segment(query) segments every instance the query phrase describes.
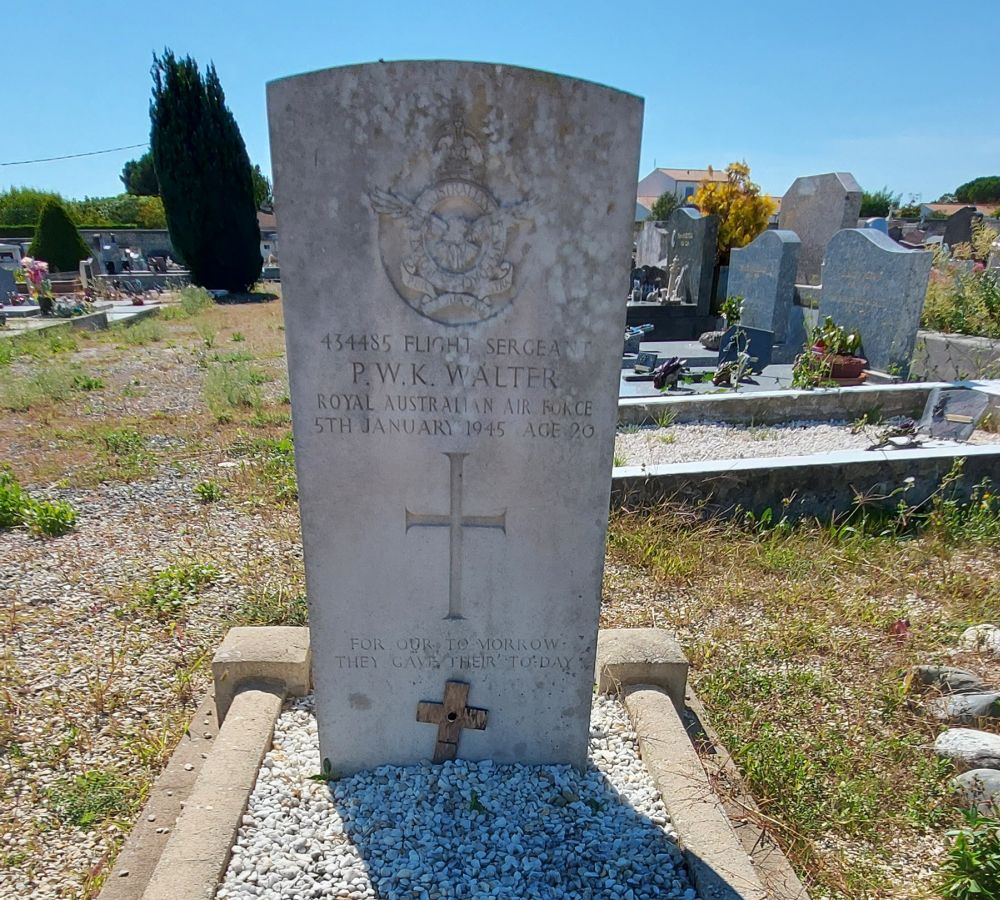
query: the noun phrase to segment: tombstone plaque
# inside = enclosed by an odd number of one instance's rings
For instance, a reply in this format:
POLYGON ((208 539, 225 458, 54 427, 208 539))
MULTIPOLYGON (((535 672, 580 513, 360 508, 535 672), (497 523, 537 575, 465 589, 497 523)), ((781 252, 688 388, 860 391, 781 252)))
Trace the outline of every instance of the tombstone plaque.
POLYGON ((989 406, 989 397, 985 392, 962 388, 936 388, 931 391, 922 417, 918 425, 918 432, 937 439, 960 441, 968 441, 989 406))
POLYGON ((847 229, 837 233, 830 242, 824 264, 824 282, 819 307, 819 320, 830 315, 838 326, 860 332, 864 354, 871 368, 884 372, 906 374, 912 356, 932 263, 932 253, 925 251, 907 250, 882 233, 873 229, 847 229))
POLYGON ((446 756, 529 763, 584 763, 586 753, 625 310, 614 298, 629 259, 642 113, 641 99, 595 84, 510 66, 447 62, 404 62, 343 67, 270 83, 268 101, 278 220, 281 226, 283 291, 321 754, 337 772, 446 756))
POLYGON ((850 173, 829 173, 821 175, 798 177, 782 198, 778 227, 796 232, 801 241, 796 283, 815 285, 820 283, 821 266, 827 245, 835 233, 841 229, 857 227, 863 190, 850 173))
POLYGON ((983 215, 974 206, 967 206, 948 216, 942 241, 952 250, 959 244, 971 242, 972 236, 973 223, 983 220, 983 215))

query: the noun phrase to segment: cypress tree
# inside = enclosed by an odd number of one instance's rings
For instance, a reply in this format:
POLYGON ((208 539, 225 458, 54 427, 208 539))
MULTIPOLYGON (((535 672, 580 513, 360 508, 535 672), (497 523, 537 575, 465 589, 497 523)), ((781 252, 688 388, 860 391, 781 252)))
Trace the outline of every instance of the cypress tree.
POLYGON ((34 238, 29 249, 29 256, 40 259, 48 263, 51 272, 77 272, 79 261, 92 255, 60 201, 49 198, 43 203, 36 228, 34 238))
POLYGON ((154 55, 151 118, 151 150, 172 243, 191 272, 192 280, 198 285, 238 292, 247 291, 260 276, 262 263, 251 168, 242 136, 228 107, 214 65, 210 64, 202 78, 196 62, 190 57, 178 60, 168 48, 160 58, 154 55))

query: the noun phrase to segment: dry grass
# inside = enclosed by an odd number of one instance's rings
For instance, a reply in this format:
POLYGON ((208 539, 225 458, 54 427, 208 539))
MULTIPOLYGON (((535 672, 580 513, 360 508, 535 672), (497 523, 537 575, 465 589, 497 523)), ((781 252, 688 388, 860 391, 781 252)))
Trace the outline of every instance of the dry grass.
MULTIPOLYGON (((814 525, 763 531, 736 523, 700 522, 683 511, 665 509, 653 515, 619 514, 612 519, 602 624, 607 627, 654 626, 676 630, 691 661, 693 684, 711 712, 712 722, 740 766, 773 831, 819 898, 933 897, 933 872, 943 851, 943 829, 958 818, 946 791, 950 769, 928 750, 939 728, 920 715, 904 689, 903 675, 913 663, 948 660, 946 653, 965 626, 994 618, 1000 605, 1000 531, 997 505, 987 499, 988 510, 968 516, 945 503, 917 534, 895 534, 891 523, 853 529, 814 525), (891 632, 902 619, 911 623, 901 638, 891 632)), ((970 665, 1000 681, 1000 666, 972 658, 970 665)))

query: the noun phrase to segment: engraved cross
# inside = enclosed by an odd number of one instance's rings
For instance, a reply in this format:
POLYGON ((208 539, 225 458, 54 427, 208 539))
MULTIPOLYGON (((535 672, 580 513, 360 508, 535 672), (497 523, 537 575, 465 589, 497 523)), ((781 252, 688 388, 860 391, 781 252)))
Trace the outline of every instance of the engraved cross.
POLYGON ((462 557, 463 529, 472 527, 500 529, 506 535, 506 509, 495 515, 463 515, 463 463, 467 453, 450 452, 443 454, 448 457, 450 465, 450 510, 448 514, 414 513, 405 509, 406 532, 412 527, 430 526, 445 527, 449 529, 450 568, 449 583, 449 605, 446 619, 462 619, 461 605, 462 557))
POLYGON ((433 760, 435 764, 456 758, 459 739, 463 729, 485 730, 488 716, 488 710, 466 707, 470 687, 466 682, 447 681, 442 703, 424 701, 418 702, 416 718, 418 722, 439 725, 433 760))

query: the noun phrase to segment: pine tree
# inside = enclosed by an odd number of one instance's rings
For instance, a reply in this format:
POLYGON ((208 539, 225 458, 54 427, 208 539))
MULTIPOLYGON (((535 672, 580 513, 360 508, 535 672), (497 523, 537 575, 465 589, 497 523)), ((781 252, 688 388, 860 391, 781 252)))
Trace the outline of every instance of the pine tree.
POLYGON ((28 255, 48 263, 51 272, 76 272, 80 260, 85 259, 92 255, 60 201, 50 198, 43 203, 36 228, 34 238, 30 246, 28 255))
POLYGON ((151 149, 172 243, 191 272, 192 280, 200 286, 246 292, 259 277, 262 263, 251 168, 245 145, 234 118, 228 107, 214 65, 209 65, 203 78, 195 61, 189 57, 179 60, 168 48, 160 58, 154 55, 153 76, 154 83, 151 107, 151 149))

